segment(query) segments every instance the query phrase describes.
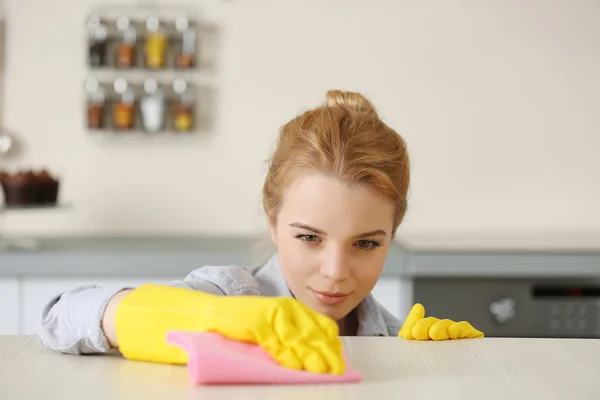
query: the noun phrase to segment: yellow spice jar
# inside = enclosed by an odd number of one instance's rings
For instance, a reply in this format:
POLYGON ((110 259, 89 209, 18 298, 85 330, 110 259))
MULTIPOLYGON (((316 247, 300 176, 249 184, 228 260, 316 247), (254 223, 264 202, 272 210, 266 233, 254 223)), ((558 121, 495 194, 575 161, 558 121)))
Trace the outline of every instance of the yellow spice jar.
POLYGON ((147 32, 144 46, 145 50, 146 66, 149 68, 153 69, 164 68, 166 61, 166 56, 168 44, 168 38, 166 33, 161 29, 160 22, 157 17, 149 17, 146 22, 146 26, 147 32))

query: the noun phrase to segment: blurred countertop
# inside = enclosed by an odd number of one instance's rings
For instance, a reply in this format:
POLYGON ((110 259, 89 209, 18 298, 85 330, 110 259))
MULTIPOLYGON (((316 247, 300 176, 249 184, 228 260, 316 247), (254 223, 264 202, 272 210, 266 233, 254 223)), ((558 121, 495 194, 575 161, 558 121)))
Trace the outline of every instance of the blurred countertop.
MULTIPOLYGON (((102 236, 21 237, 9 236, 9 246, 0 247, 0 277, 21 276, 74 276, 78 275, 102 277, 165 277, 180 279, 194 269, 207 265, 262 265, 274 250, 261 243, 262 238, 255 236, 102 236)), ((533 237, 525 235, 399 235, 386 258, 382 277, 408 279, 434 277, 526 277, 600 276, 600 235, 540 235, 533 237)))

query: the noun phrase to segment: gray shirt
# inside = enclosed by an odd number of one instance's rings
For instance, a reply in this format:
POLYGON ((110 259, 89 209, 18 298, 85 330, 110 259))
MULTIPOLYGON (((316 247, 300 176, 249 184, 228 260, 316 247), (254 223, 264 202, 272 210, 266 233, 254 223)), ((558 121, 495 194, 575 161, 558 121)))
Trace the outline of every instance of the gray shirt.
MULTIPOLYGON (((42 345, 58 352, 74 354, 82 354, 101 353, 111 351, 101 327, 101 321, 108 302, 119 291, 128 288, 121 288, 117 290, 108 290, 96 284, 77 287, 53 297, 44 307, 35 328, 35 336, 42 345)), ((282 275, 276 253, 265 265, 255 268, 232 266, 205 266, 192 271, 184 280, 171 282, 171 286, 185 288, 220 295, 237 296, 248 295, 293 297, 282 275)), ((397 336, 401 322, 388 311, 369 294, 357 307, 358 330, 356 336, 397 336)))

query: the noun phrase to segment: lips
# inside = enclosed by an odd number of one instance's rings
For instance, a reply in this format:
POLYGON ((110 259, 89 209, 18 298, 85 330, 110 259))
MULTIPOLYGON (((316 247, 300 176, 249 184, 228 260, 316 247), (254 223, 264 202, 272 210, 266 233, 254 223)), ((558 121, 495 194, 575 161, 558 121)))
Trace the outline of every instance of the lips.
POLYGON ((344 302, 350 295, 350 293, 335 292, 323 291, 318 291, 310 289, 312 293, 316 300, 324 304, 329 305, 338 305, 344 302))

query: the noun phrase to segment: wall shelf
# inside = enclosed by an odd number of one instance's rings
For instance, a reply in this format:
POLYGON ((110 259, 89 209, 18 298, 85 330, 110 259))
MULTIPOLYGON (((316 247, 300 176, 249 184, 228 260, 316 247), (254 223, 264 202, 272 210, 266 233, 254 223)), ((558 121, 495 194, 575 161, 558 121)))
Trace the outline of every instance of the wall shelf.
POLYGON ((202 109, 211 107, 202 101, 208 97, 202 91, 207 90, 212 93, 209 76, 214 64, 201 53, 203 39, 200 15, 197 5, 190 3, 171 3, 143 2, 122 4, 103 4, 93 8, 84 22, 87 39, 86 58, 87 76, 83 85, 86 101, 84 114, 85 128, 89 134, 136 137, 142 139, 157 135, 185 135, 196 134, 208 126, 198 119, 206 115, 202 109))

